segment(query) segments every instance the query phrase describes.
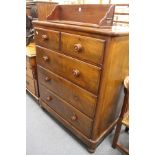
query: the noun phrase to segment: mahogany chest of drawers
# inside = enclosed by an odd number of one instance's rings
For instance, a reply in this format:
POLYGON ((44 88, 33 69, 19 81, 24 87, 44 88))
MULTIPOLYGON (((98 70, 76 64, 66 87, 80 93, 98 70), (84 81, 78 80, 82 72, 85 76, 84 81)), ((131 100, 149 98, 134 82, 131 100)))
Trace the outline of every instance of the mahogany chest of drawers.
POLYGON ((35 39, 37 55, 37 65, 39 88, 40 97, 39 101, 42 107, 58 120, 84 143, 85 143, 89 151, 93 152, 97 146, 113 128, 117 120, 119 114, 120 106, 117 101, 119 97, 121 84, 124 78, 128 73, 128 31, 119 28, 108 26, 100 28, 98 27, 82 25, 83 23, 77 23, 65 21, 53 21, 34 21, 33 23, 35 30, 35 39))
POLYGON ((38 90, 37 73, 36 62, 36 52, 35 45, 34 43, 30 43, 26 48, 26 88, 27 90, 31 95, 37 99, 38 99, 39 95, 38 90))

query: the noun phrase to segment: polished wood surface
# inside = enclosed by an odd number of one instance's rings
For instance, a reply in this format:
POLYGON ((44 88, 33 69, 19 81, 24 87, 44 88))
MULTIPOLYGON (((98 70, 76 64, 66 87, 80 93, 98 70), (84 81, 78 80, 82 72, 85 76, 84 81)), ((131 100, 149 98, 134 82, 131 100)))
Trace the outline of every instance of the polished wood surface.
MULTIPOLYGON (((102 5, 96 4, 94 5, 90 4, 86 4, 84 5, 57 5, 55 8, 47 18, 47 20, 56 20, 63 23, 63 21, 70 21, 70 24, 73 24, 72 21, 74 22, 79 22, 81 26, 84 23, 94 24, 99 25, 112 25, 113 18, 114 12, 114 5, 106 4, 108 5, 102 5)), ((77 26, 78 23, 76 23, 77 26)))
POLYGON ((38 20, 46 20, 47 16, 50 14, 53 9, 57 4, 57 3, 52 2, 38 1, 36 2, 35 2, 37 7, 38 13, 38 20))
POLYGON ((47 48, 54 50, 59 50, 60 34, 60 32, 51 30, 44 29, 38 28, 39 29, 35 29, 35 43, 38 45, 40 45, 47 48))
MULTIPOLYGON (((124 78, 124 76, 128 74, 128 39, 129 41, 128 30, 120 27, 102 27, 98 28, 93 26, 94 23, 82 26, 78 24, 67 23, 56 22, 52 20, 48 20, 46 21, 37 21, 33 22, 35 30, 41 29, 45 29, 45 34, 51 31, 57 32, 59 35, 59 40, 57 43, 57 50, 42 43, 43 41, 38 42, 38 38, 36 39, 37 61, 39 88, 42 94, 39 100, 42 106, 88 146, 89 151, 94 151, 98 145, 112 130, 117 122, 121 105, 118 101, 120 97, 121 83, 124 78), (80 117, 84 122, 78 125, 76 124, 71 124, 70 120, 74 121, 78 119, 75 115, 69 120, 71 110, 80 112, 80 117), (54 99, 54 105, 51 100, 52 96, 54 99)), ((52 44, 54 42, 50 40, 48 44, 52 44)), ((53 40, 56 40, 54 36, 53 40)))
POLYGON ((97 96, 79 87, 71 82, 44 68, 40 66, 38 66, 38 79, 42 85, 46 86, 49 89, 62 98, 79 110, 84 113, 88 116, 92 118, 94 117, 96 104, 97 102, 97 96))
POLYGON ((35 28, 41 27, 39 28, 45 28, 45 27, 47 28, 52 27, 52 29, 62 29, 64 31, 68 31, 74 33, 79 33, 79 32, 84 34, 87 35, 91 33, 91 35, 95 35, 93 34, 107 36, 111 37, 109 36, 117 37, 122 36, 126 36, 128 35, 128 31, 129 31, 127 27, 115 26, 107 26, 95 27, 95 28, 92 26, 80 26, 72 24, 69 25, 69 24, 56 23, 51 21, 33 21, 33 25, 38 27, 35 28))
POLYGON ((129 64, 128 63, 129 58, 128 51, 129 53, 128 44, 129 44, 128 40, 129 40, 128 36, 124 36, 122 37, 117 37, 111 38, 107 47, 105 55, 104 64, 104 69, 102 73, 100 87, 99 93, 98 104, 95 119, 93 136, 94 138, 99 136, 118 116, 119 114, 119 110, 121 106, 120 104, 116 104, 121 90, 121 85, 123 80, 128 73, 129 64), (101 123, 104 121, 106 123, 101 123))
POLYGON ((83 132, 86 136, 90 137, 92 127, 92 123, 93 121, 82 113, 74 108, 74 107, 69 104, 60 98, 55 94, 50 91, 43 86, 41 85, 39 85, 40 91, 40 95, 42 100, 46 103, 61 116, 69 122, 78 129, 83 132))
POLYGON ((104 47, 105 40, 97 39, 95 39, 91 37, 87 37, 79 35, 77 35, 66 33, 61 33, 61 49, 64 53, 72 56, 75 57, 79 58, 79 59, 92 62, 96 64, 100 64, 101 66, 103 59, 104 51, 105 45, 104 47))
POLYGON ((97 94, 99 86, 100 76, 101 68, 98 67, 84 62, 68 56, 55 52, 51 50, 46 49, 42 47, 36 46, 37 52, 37 63, 45 68, 46 68, 67 79, 87 90, 91 91, 92 93, 97 94))

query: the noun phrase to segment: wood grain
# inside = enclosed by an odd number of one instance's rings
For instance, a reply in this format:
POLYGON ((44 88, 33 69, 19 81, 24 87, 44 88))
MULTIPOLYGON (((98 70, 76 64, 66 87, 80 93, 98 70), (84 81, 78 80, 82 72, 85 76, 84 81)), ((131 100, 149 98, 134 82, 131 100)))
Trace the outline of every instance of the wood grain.
POLYGON ((110 38, 108 47, 105 55, 104 68, 101 79, 101 85, 99 93, 98 105, 95 118, 93 130, 93 137, 91 138, 95 139, 100 136, 100 135, 113 121, 117 119, 120 111, 121 106, 117 101, 120 94, 121 86, 124 79, 128 74, 128 68, 129 62, 128 64, 129 57, 128 38, 129 40, 128 36, 124 37, 118 37, 110 38))
POLYGON ((66 21, 70 21, 70 23, 73 21, 80 22, 81 24, 83 23, 96 24, 101 25, 99 24, 106 25, 112 25, 112 21, 113 17, 114 13, 114 5, 109 4, 105 5, 93 4, 95 5, 88 4, 84 4, 86 5, 57 5, 55 8, 47 18, 47 20, 53 20, 66 21), (111 21, 107 23, 107 17, 112 19, 111 20, 111 21), (106 21, 106 22, 102 22, 105 21, 106 21))
MULTIPOLYGON (((40 97, 40 101, 44 108, 64 125, 86 144, 89 151, 95 151, 97 146, 113 129, 118 119, 118 115, 121 107, 119 100, 121 96, 121 85, 125 76, 128 75, 128 55, 129 51, 128 46, 129 42, 128 29, 126 28, 112 26, 96 26, 95 20, 91 22, 88 17, 77 17, 73 21, 69 22, 71 14, 64 14, 64 18, 61 14, 63 10, 56 6, 57 10, 56 11, 52 11, 53 17, 49 16, 47 21, 37 21, 33 22, 35 29, 43 29, 48 32, 49 30, 51 31, 58 32, 59 36, 59 41, 57 41, 57 50, 48 45, 44 46, 41 41, 37 43, 37 63, 39 75, 39 85, 43 95, 40 97), (79 124, 71 124, 70 121, 77 121, 77 115, 71 115, 72 108, 76 111, 80 112, 80 118, 89 118, 87 119, 81 119, 83 123, 79 124), (52 95, 54 99, 54 103, 53 105, 51 99, 52 95)), ((49 45, 53 43, 56 37, 53 37, 54 40, 49 42, 49 45)), ((74 11, 73 16, 77 14, 77 11, 74 11)), ((104 24, 104 19, 99 22, 104 24)), ((73 11, 77 8, 73 6, 73 11)), ((42 37, 46 40, 46 35, 42 37)), ((64 12, 67 13, 69 9, 64 12)), ((113 15, 108 13, 106 14, 113 15)))
POLYGON ((96 39, 96 38, 87 37, 79 35, 77 35, 66 33, 61 33, 61 50, 66 54, 68 54, 74 57, 76 57, 82 60, 87 60, 96 64, 100 64, 101 65, 102 63, 104 52, 105 45, 104 47, 105 40, 96 39), (78 45, 81 46, 78 50, 78 45))
POLYGON ((64 55, 47 49, 37 46, 36 45, 37 55, 37 63, 45 68, 46 68, 67 79, 87 90, 91 91, 92 93, 97 94, 99 85, 101 68, 94 66, 84 62, 78 60, 64 55), (75 70, 77 70, 81 73, 77 77, 74 73, 75 70), (48 57, 48 60, 46 61, 42 58, 44 57, 48 57))
POLYGON ((58 3, 48 2, 38 2, 40 1, 36 2, 37 9, 38 13, 38 20, 46 20, 48 15, 50 14, 53 9, 57 4, 58 3))
POLYGON ((88 116, 92 118, 94 117, 96 104, 97 100, 97 96, 96 96, 85 90, 81 88, 69 81, 65 79, 46 69, 40 66, 38 66, 38 78, 39 82, 45 86, 59 96, 79 110, 84 113, 88 116))
POLYGON ((64 118, 79 130, 85 134, 86 136, 90 137, 92 126, 92 120, 87 117, 79 111, 77 110, 69 104, 63 100, 55 94, 50 91, 41 85, 39 85, 40 91, 40 95, 43 101, 46 103, 61 116, 64 118), (50 99, 47 98, 49 97, 50 99))
POLYGON ((48 30, 49 29, 36 28, 35 31, 35 41, 36 45, 40 45, 47 48, 55 50, 59 50, 60 34, 58 31, 48 30))

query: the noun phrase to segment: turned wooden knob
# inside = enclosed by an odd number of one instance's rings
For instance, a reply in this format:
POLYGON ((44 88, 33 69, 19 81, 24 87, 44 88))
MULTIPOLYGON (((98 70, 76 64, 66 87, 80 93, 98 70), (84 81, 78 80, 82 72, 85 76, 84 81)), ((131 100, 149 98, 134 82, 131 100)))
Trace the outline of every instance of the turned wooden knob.
POLYGON ((75 44, 74 47, 74 51, 76 52, 80 52, 82 49, 82 45, 80 44, 75 44))
POLYGON ((72 121, 74 121, 78 119, 76 115, 73 115, 71 118, 72 121))
POLYGON ((50 81, 50 78, 49 77, 45 77, 45 81, 50 81))
POLYGON ((44 40, 48 40, 48 36, 46 35, 42 35, 42 39, 44 40))
POLYGON ((50 60, 49 59, 48 56, 43 56, 43 60, 46 61, 50 60))
POLYGON ((73 69, 73 74, 76 78, 77 77, 80 75, 80 71, 76 69, 73 69))
POLYGON ((47 102, 48 101, 51 101, 53 99, 51 98, 53 97, 50 96, 46 97, 47 102))

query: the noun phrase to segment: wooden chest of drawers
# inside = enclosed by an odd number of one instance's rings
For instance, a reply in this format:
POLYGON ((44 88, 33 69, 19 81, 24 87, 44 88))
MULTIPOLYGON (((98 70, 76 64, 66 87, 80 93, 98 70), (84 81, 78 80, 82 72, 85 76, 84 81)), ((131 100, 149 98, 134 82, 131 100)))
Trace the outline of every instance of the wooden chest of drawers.
POLYGON ((31 95, 33 95, 37 100, 39 96, 38 89, 38 84, 37 75, 36 60, 36 52, 35 45, 36 44, 33 43, 29 44, 29 46, 27 46, 26 51, 26 88, 31 95))
POLYGON ((125 76, 128 75, 128 30, 123 30, 117 27, 113 27, 109 26, 104 28, 90 27, 66 23, 47 21, 34 21, 36 49, 37 53, 37 65, 39 88, 40 96, 39 101, 42 106, 66 127, 87 145, 89 151, 94 151, 98 145, 113 128, 117 120, 121 104, 118 101, 122 82, 125 76))

